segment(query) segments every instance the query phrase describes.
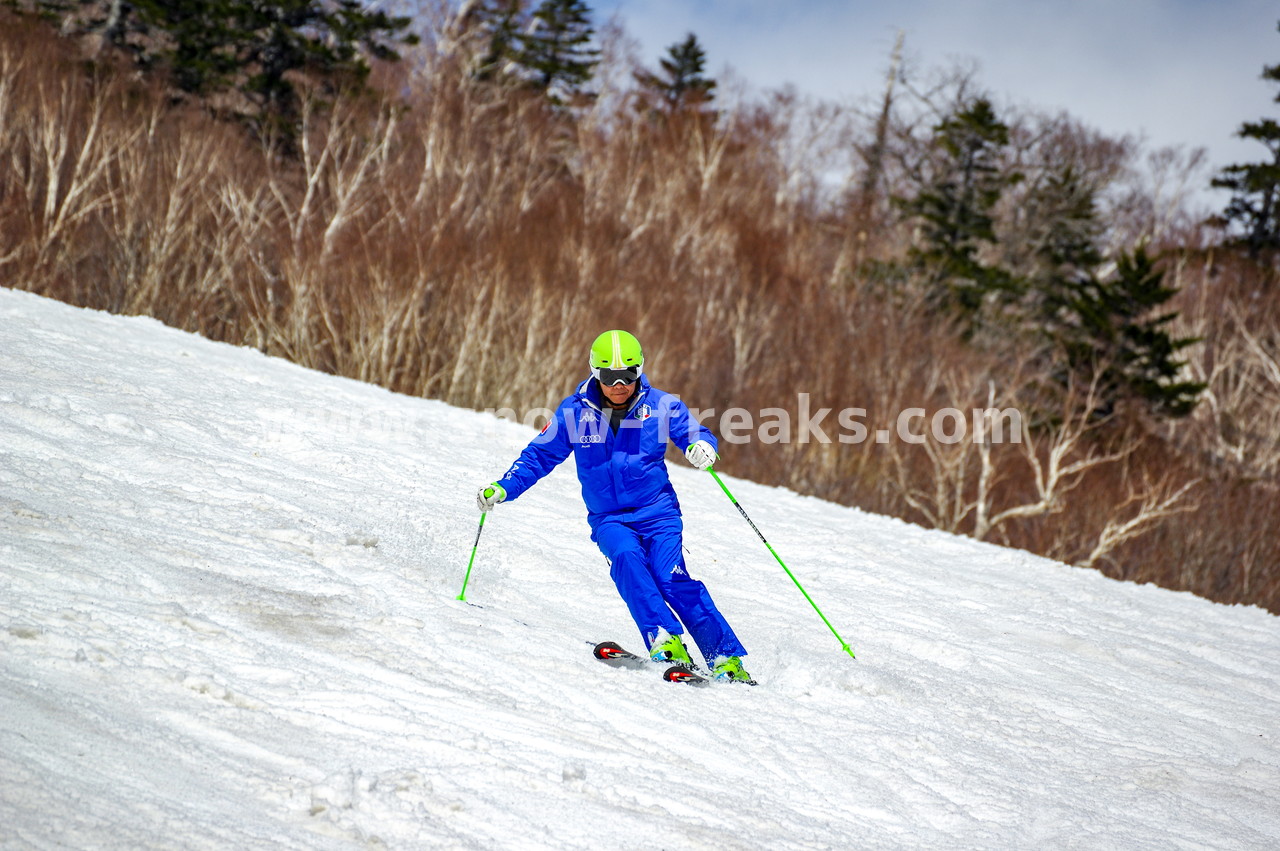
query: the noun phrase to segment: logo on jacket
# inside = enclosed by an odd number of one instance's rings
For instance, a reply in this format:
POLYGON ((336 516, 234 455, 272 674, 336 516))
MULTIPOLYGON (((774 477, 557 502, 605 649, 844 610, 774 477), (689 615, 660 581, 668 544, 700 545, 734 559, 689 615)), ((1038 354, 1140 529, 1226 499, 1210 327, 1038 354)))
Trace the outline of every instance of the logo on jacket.
POLYGON ((646 404, 639 407, 638 406, 635 417, 642 420, 650 418, 653 414, 652 408, 646 404))
POLYGON ((671 575, 688 575, 681 563, 676 563, 671 570, 671 575))

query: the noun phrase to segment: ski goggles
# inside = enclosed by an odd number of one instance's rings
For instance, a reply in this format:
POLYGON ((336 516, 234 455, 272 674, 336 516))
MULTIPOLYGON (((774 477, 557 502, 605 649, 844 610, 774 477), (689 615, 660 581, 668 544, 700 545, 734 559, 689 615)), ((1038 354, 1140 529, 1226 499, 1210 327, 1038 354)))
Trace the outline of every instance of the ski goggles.
POLYGON ((638 366, 619 369, 596 367, 592 366, 592 375, 606 386, 629 385, 638 381, 641 370, 638 366))

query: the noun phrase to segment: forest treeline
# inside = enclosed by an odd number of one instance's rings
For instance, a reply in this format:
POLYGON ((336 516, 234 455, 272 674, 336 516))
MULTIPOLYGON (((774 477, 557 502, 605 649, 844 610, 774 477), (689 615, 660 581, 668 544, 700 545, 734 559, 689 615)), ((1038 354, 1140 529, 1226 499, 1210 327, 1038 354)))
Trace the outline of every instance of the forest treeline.
POLYGON ((903 410, 1018 410, 1026 439, 997 442, 978 418, 963 441, 822 442, 781 434, 723 447, 725 472, 1102 570, 1107 575, 1280 610, 1280 287, 1277 283, 1280 128, 1270 118, 1240 128, 1267 156, 1206 178, 1198 155, 1106 136, 1068 116, 1003 105, 969 73, 890 73, 856 106, 810 101, 791 91, 725 93, 693 33, 650 62, 636 57, 623 32, 596 29, 582 0, 496 1, 420 5, 412 19, 368 14, 358 4, 210 2, 194 21, 181 3, 23 2, 0 14, 0 282, 92 308, 141 315, 337 374, 477 409, 528 411, 555 404, 584 373, 584 345, 605 328, 628 327, 645 343, 652 380, 705 410, 860 411, 868 430, 892 429, 903 410), (1232 196, 1209 218, 1193 202, 1210 178, 1232 196))

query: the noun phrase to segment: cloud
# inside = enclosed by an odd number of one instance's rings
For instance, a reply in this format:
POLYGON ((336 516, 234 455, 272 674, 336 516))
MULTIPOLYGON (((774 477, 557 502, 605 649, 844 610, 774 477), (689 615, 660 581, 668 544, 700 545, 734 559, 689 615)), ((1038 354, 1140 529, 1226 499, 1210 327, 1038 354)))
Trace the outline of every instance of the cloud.
POLYGON ((1263 66, 1280 62, 1279 12, 1271 0, 1123 0, 1020 0, 902 0, 898 2, 723 0, 613 0, 596 6, 602 18, 617 11, 627 31, 641 42, 644 59, 654 64, 667 48, 692 30, 707 49, 709 69, 718 74, 727 66, 761 90, 793 84, 801 91, 830 100, 847 101, 878 97, 897 31, 905 30, 907 54, 918 66, 937 68, 968 61, 978 64, 977 81, 1002 100, 1047 111, 1064 110, 1109 135, 1144 135, 1152 146, 1207 147, 1214 168, 1242 159, 1256 159, 1264 152, 1232 137, 1241 122, 1276 113, 1274 86, 1258 80, 1263 66))

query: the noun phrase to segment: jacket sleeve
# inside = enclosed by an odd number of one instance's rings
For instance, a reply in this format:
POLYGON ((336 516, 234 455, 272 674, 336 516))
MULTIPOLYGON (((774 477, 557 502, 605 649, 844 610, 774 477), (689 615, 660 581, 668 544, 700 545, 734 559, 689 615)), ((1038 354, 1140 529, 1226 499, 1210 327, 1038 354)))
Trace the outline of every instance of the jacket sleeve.
POLYGON ((498 482, 506 492, 508 501, 515 499, 566 459, 573 449, 565 422, 566 406, 562 405, 557 408, 553 417, 544 428, 526 447, 517 459, 498 482))
POLYGON ((718 453, 718 441, 710 429, 703 425, 695 419, 684 402, 674 396, 669 396, 670 411, 668 420, 670 439, 683 453, 689 445, 699 440, 707 441, 718 453))

